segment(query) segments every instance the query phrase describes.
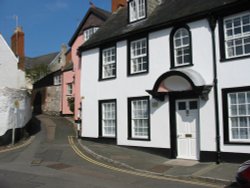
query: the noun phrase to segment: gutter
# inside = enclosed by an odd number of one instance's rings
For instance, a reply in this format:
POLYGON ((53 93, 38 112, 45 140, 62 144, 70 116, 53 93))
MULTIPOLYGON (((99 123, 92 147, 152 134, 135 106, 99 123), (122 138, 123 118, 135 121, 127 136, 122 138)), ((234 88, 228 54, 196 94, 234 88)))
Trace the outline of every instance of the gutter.
POLYGON ((217 67, 216 54, 215 35, 215 30, 217 19, 214 15, 210 14, 208 18, 209 24, 212 34, 211 33, 212 42, 213 60, 213 72, 214 76, 213 80, 214 84, 214 96, 215 106, 214 104, 215 112, 215 119, 216 137, 216 164, 220 164, 221 160, 221 156, 220 139, 220 127, 219 120, 219 116, 218 93, 218 80, 217 67))

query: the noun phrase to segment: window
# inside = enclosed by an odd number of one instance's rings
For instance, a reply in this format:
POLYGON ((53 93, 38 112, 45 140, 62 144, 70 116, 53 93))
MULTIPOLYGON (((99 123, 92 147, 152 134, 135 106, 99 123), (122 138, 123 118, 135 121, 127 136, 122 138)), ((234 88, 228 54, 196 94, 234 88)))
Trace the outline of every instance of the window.
POLYGON ((61 83, 61 75, 55 75, 54 78, 54 85, 60 85, 61 83))
POLYGON ((116 100, 107 100, 103 101, 100 101, 99 105, 100 111, 100 116, 101 114, 100 121, 100 136, 105 137, 115 137, 116 135, 116 100))
POLYGON ((148 72, 148 61, 147 38, 143 38, 138 40, 132 41, 130 43, 130 49, 129 56, 130 54, 129 63, 129 74, 136 74, 148 72))
POLYGON ((67 95, 72 95, 72 91, 73 91, 72 88, 73 90, 73 86, 72 83, 68 83, 70 84, 67 84, 67 95))
POLYGON ((150 139, 149 120, 149 97, 139 97, 137 98, 130 98, 128 99, 129 115, 129 138, 132 139, 143 139, 148 140, 150 139))
POLYGON ((92 27, 84 31, 84 40, 86 41, 100 28, 98 27, 92 27))
POLYGON ((228 90, 230 91, 224 90, 223 94, 224 102, 224 115, 225 117, 224 122, 224 126, 226 126, 225 131, 226 129, 225 136, 226 142, 243 143, 250 143, 250 88, 240 88, 238 92, 236 89, 228 90))
POLYGON ((242 14, 233 16, 232 16, 225 18, 223 24, 224 28, 224 40, 225 52, 226 58, 232 58, 239 57, 247 55, 250 55, 250 12, 242 14))
POLYGON ((170 46, 172 58, 171 66, 173 67, 177 67, 190 65, 192 64, 191 39, 191 34, 187 25, 183 27, 174 29, 171 34, 171 48, 170 46))
POLYGON ((132 22, 139 20, 140 20, 146 17, 146 4, 145 0, 130 0, 129 3, 129 21, 132 22))
POLYGON ((115 78, 116 76, 116 49, 115 47, 111 47, 109 48, 103 49, 101 52, 101 73, 100 77, 101 81, 103 79, 115 78))

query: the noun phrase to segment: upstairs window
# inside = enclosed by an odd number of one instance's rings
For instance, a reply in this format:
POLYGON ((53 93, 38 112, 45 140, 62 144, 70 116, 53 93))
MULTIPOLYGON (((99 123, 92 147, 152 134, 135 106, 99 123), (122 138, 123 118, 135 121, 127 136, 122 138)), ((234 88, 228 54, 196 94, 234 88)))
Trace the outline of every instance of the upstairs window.
POLYGON ((100 28, 98 27, 92 27, 84 31, 84 40, 86 41, 100 28))
POLYGON ((116 77, 116 48, 114 47, 108 47, 110 48, 105 48, 101 50, 101 67, 100 80, 102 80, 114 78, 116 77))
POLYGON ((61 85, 61 75, 55 75, 54 78, 54 85, 61 85))
POLYGON ((148 51, 147 38, 141 38, 141 39, 130 41, 129 56, 130 56, 129 61, 129 70, 128 74, 130 75, 135 74, 145 73, 148 72, 148 51))
POLYGON ((146 0, 130 0, 129 3, 129 22, 134 22, 138 20, 140 20, 146 17, 146 0))
POLYGON ((73 91, 73 87, 72 83, 68 83, 70 84, 67 84, 67 95, 72 95, 73 91))
POLYGON ((191 43, 191 34, 188 27, 187 26, 185 27, 178 28, 173 30, 171 34, 171 38, 172 62, 172 67, 177 67, 191 65, 192 63, 191 43))
POLYGON ((226 58, 230 58, 239 57, 247 55, 250 55, 250 12, 234 16, 228 17, 224 19, 224 30, 225 46, 226 58))

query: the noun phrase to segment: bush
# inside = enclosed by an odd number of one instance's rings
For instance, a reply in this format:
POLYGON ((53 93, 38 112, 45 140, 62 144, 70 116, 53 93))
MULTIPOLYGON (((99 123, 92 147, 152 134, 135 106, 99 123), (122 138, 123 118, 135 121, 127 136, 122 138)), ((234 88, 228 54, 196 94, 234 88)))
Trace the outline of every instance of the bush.
POLYGON ((75 103, 74 97, 68 97, 67 102, 68 100, 68 104, 70 111, 74 113, 74 108, 75 104, 74 101, 75 103))

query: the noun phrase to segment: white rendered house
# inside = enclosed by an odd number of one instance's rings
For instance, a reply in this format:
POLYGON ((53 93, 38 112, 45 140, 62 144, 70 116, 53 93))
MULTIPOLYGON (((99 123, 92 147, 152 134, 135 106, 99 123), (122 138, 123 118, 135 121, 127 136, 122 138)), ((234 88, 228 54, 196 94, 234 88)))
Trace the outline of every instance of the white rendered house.
POLYGON ((11 138, 11 132, 13 128, 17 129, 16 133, 19 135, 21 129, 28 123, 31 118, 32 113, 30 103, 30 97, 27 91, 26 86, 25 76, 24 72, 18 69, 18 58, 14 54, 1 34, 0 35, 0 145, 4 145, 9 143, 11 138))
POLYGON ((111 16, 101 28, 83 45, 78 49, 81 55, 82 65, 81 95, 82 99, 82 129, 81 136, 85 138, 112 138, 119 145, 142 147, 164 153, 166 157, 198 160, 203 161, 226 161, 231 162, 248 160, 250 156, 250 77, 247 76, 250 69, 250 14, 248 1, 224 0, 197 0, 193 1, 179 0, 172 1, 168 0, 157 1, 153 0, 129 0, 126 7, 122 8, 111 16))

